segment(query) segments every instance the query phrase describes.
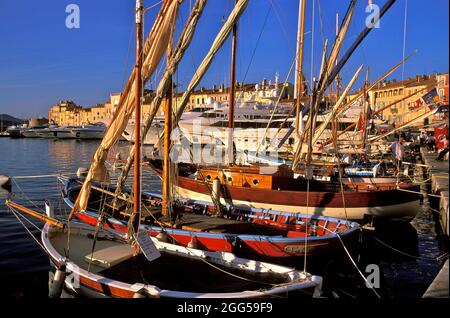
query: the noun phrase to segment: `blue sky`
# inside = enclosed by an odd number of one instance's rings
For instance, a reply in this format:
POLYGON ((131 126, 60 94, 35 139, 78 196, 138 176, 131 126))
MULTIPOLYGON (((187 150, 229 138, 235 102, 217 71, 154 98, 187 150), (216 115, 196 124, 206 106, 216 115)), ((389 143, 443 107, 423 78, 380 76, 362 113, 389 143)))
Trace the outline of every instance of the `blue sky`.
MULTIPOLYGON (((71 99, 84 107, 107 101, 110 93, 121 91, 134 61, 133 0, 50 0, 17 2, 17 0, 0 0, 0 113, 6 113, 24 118, 46 115, 48 108, 62 99, 71 99), (65 22, 67 15, 64 8, 71 3, 79 5, 81 13, 81 29, 66 29, 65 22)), ((265 78, 273 80, 278 71, 281 81, 285 80, 295 55, 298 4, 298 0, 250 0, 250 4, 240 21, 239 28, 237 63, 237 81, 255 82, 265 78)), ((408 0, 406 50, 407 54, 417 49, 418 53, 405 65, 404 77, 439 72, 448 72, 449 0, 408 0)), ((372 31, 342 71, 345 85, 360 64, 370 65, 370 80, 374 79, 402 59, 404 18, 406 0, 398 0, 381 21, 381 27, 372 31)), ((181 89, 185 88, 221 26, 223 17, 230 13, 234 0, 209 0, 193 41, 180 66, 175 79, 181 89)), ((315 0, 314 75, 318 73, 322 43, 325 38, 333 40, 336 12, 343 18, 350 0, 315 0)), ((201 85, 207 87, 229 81, 230 45, 228 40, 213 62, 201 85)), ((359 0, 351 26, 344 44, 345 51, 365 25, 367 0, 359 0)), ((311 72, 312 0, 307 0, 307 11, 304 64, 308 80, 311 72)), ((188 15, 191 0, 184 0, 177 25, 178 35, 188 15)), ((157 11, 157 7, 147 13, 145 30, 149 30, 157 11)), ((402 73, 401 68, 391 76, 400 80, 402 73)), ((374 4, 382 6, 386 0, 373 0, 374 4)), ((157 2, 146 0, 144 5, 149 6, 157 2)), ((357 84, 363 81, 362 75, 357 84)), ((293 74, 288 80, 293 81, 293 74)))

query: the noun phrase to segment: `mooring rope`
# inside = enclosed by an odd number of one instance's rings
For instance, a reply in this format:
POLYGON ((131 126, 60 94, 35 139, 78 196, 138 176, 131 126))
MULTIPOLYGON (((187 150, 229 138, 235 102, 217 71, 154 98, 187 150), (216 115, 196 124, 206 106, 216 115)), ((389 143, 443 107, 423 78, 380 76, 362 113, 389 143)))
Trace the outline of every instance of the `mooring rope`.
POLYGON ((33 239, 43 251, 46 255, 49 255, 47 251, 40 241, 39 243, 39 241, 34 235, 23 222, 19 217, 19 215, 29 223, 35 227, 41 232, 43 231, 32 222, 24 216, 17 211, 10 207, 10 210, 11 212, 21 224, 22 226, 26 231, 33 239))
POLYGON ((390 245, 389 245, 378 238, 376 236, 374 239, 378 242, 384 246, 397 252, 400 254, 413 258, 417 259, 439 261, 444 258, 447 257, 448 257, 448 253, 445 253, 434 258, 431 257, 417 256, 410 254, 407 253, 397 249, 390 245))
POLYGON ((363 273, 361 272, 356 263, 353 259, 350 253, 344 243, 339 233, 334 233, 330 230, 319 224, 317 225, 322 228, 326 231, 328 231, 337 236, 346 253, 350 260, 353 265, 357 270, 362 279, 365 281, 366 285, 367 286, 374 292, 377 297, 381 299, 381 297, 376 291, 372 285, 372 284, 369 283, 363 273))
POLYGON ((37 175, 19 176, 11 176, 12 179, 32 179, 41 178, 58 177, 67 177, 71 175, 72 174, 46 174, 44 175, 37 175))

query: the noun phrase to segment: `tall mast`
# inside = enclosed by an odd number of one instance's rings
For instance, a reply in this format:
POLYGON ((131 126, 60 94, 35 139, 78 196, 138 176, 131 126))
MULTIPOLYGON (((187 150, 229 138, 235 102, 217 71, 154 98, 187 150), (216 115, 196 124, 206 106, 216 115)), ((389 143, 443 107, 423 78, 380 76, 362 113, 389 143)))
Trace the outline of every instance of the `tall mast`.
POLYGON ((302 132, 303 128, 303 122, 304 121, 300 120, 302 116, 300 100, 303 95, 303 57, 304 39, 305 17, 306 4, 306 0, 299 0, 299 8, 298 29, 297 52, 296 71, 295 86, 294 98, 296 102, 296 115, 295 128, 296 136, 299 136, 299 132, 302 132))
POLYGON ((136 0, 136 53, 135 76, 135 126, 134 133, 135 131, 134 142, 135 140, 134 149, 134 185, 133 189, 134 195, 134 201, 132 222, 134 232, 137 233, 139 225, 139 216, 141 201, 141 184, 140 176, 141 172, 140 157, 141 156, 140 151, 140 130, 141 108, 142 82, 141 69, 142 69, 143 27, 143 9, 144 11, 142 0, 136 0))
POLYGON ((363 116, 362 124, 363 122, 362 133, 362 149, 365 149, 366 145, 366 133, 368 117, 369 105, 369 100, 367 95, 368 91, 367 90, 369 83, 369 67, 367 67, 366 73, 366 77, 363 89, 364 90, 363 95, 363 116))
MULTIPOLYGON (((170 137, 172 130, 172 96, 173 84, 172 75, 168 80, 168 89, 166 95, 165 107, 164 112, 165 117, 164 134, 164 155, 162 186, 162 214, 165 216, 170 215, 172 210, 170 189, 171 185, 170 178, 170 160, 169 156, 170 148, 171 144, 170 137)), ((173 42, 172 35, 167 49, 167 65, 169 65, 171 58, 173 42)))
MULTIPOLYGON (((333 145, 337 155, 337 130, 338 126, 337 117, 335 115, 332 121, 332 131, 333 145)), ((339 99, 341 91, 340 87, 341 85, 341 80, 339 74, 336 77, 336 103, 338 99, 339 99)), ((335 33, 336 39, 339 33, 339 13, 336 13, 336 18, 335 33)), ((337 64, 337 60, 336 58, 335 67, 337 64)), ((331 89, 332 85, 330 85, 331 89)))
MULTIPOLYGON (((237 37, 237 22, 233 27, 232 39, 231 62, 230 90, 229 93, 229 104, 228 127, 228 161, 230 165, 234 164, 234 154, 233 143, 234 139, 233 135, 234 121, 235 94, 235 81, 236 83, 235 74, 236 55, 237 37)), ((238 0, 235 0, 235 5, 236 5, 238 0)))

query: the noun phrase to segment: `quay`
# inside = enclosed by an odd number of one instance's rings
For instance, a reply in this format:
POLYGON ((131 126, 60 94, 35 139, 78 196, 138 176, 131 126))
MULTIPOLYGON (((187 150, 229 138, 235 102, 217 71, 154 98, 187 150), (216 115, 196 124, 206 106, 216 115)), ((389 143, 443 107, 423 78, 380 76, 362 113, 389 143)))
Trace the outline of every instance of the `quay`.
MULTIPOLYGON (((429 167, 428 173, 428 177, 431 178, 431 193, 440 197, 431 199, 429 200, 433 209, 439 208, 437 212, 439 212, 439 221, 443 236, 448 240, 449 234, 449 186, 448 182, 449 170, 448 161, 436 161, 437 153, 428 153, 425 147, 421 147, 421 154, 423 162, 429 167)), ((424 294, 423 298, 449 298, 449 263, 448 258, 436 277, 424 294)))

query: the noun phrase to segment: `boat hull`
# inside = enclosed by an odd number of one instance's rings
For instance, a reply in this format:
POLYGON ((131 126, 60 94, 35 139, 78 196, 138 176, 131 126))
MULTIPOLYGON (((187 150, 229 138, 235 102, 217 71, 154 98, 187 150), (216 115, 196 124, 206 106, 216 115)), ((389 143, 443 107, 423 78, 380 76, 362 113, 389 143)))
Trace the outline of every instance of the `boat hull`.
POLYGON ((73 138, 82 139, 96 140, 100 140, 103 139, 104 133, 104 131, 93 131, 77 130, 75 128, 72 132, 73 138))
MULTIPOLYGON (((226 186, 228 197, 232 199, 233 204, 263 209, 272 209, 287 212, 293 212, 354 220, 363 220, 365 214, 378 217, 393 218, 405 218, 412 219, 418 213, 420 206, 420 197, 417 193, 405 192, 407 191, 420 192, 420 186, 412 186, 404 188, 405 191, 395 189, 391 190, 358 192, 354 191, 345 191, 344 196, 339 192, 320 192, 292 191, 264 189, 257 189, 241 187, 226 186)), ((182 197, 212 202, 208 188, 203 182, 185 177, 178 177, 177 193, 182 197)), ((222 203, 228 201, 221 197, 222 203)))
MULTIPOLYGON (((287 224, 298 224, 297 220, 306 220, 313 221, 310 215, 303 215, 299 213, 290 213, 275 211, 271 209, 266 210, 248 209, 244 207, 237 213, 249 221, 261 220, 275 228, 289 228, 287 236, 275 235, 256 235, 243 232, 206 232, 194 230, 190 228, 180 229, 167 227, 163 229, 160 226, 141 224, 141 229, 156 237, 163 231, 179 244, 186 246, 194 241, 202 249, 209 251, 218 251, 229 252, 246 257, 250 255, 258 259, 282 259, 305 256, 305 250, 308 255, 318 255, 340 251, 342 247, 341 243, 336 234, 324 229, 318 231, 318 235, 305 237, 304 233, 300 231, 298 226, 292 227, 287 227, 287 224)), ((319 226, 332 229, 343 226, 347 229, 339 234, 345 242, 351 242, 358 232, 359 226, 355 223, 349 223, 345 221, 332 218, 317 217, 313 219, 317 221, 319 226)), ((98 223, 98 214, 94 211, 87 210, 76 214, 80 220, 94 226, 98 223)), ((109 218, 105 224, 105 228, 110 228, 122 232, 127 232, 127 221, 109 218)), ((213 203, 191 200, 180 200, 187 206, 205 209, 213 207, 213 203)), ((66 182, 64 202, 72 209, 74 200, 70 198, 70 185, 66 182)), ((145 192, 146 199, 161 200, 159 195, 145 192)))
MULTIPOLYGON (((288 293, 306 289, 313 289, 315 296, 319 296, 322 283, 321 277, 299 272, 291 268, 239 258, 229 253, 212 253, 161 242, 155 239, 151 239, 158 250, 167 253, 188 259, 205 259, 214 264, 226 265, 234 269, 240 268, 246 272, 272 273, 286 277, 286 283, 279 286, 270 287, 265 290, 247 290, 228 292, 217 292, 183 291, 159 288, 155 285, 139 283, 127 283, 104 276, 96 269, 88 271, 85 264, 79 264, 62 255, 64 248, 64 244, 58 243, 58 235, 64 238, 64 234, 60 234, 47 223, 43 229, 41 237, 43 245, 53 264, 58 268, 64 265, 69 276, 64 281, 66 288, 79 296, 94 297, 134 298, 138 292, 149 298, 246 298, 265 297, 273 295, 284 295, 288 293)), ((78 237, 88 237, 95 232, 95 228, 76 223, 71 225, 70 233, 71 239, 72 251, 87 241, 78 242, 78 237)), ((124 243, 113 243, 109 245, 120 245, 124 243)), ((71 252, 73 258, 76 252, 71 252)))

